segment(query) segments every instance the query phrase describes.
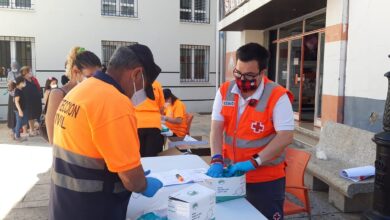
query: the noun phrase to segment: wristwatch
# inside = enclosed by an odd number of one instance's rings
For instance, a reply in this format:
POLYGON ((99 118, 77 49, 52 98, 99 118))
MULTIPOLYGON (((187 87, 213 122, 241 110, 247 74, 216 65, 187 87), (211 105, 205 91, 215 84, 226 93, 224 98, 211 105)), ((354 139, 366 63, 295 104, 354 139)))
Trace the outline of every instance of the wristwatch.
POLYGON ((260 156, 257 154, 256 154, 252 156, 252 159, 256 162, 259 167, 262 163, 260 156))

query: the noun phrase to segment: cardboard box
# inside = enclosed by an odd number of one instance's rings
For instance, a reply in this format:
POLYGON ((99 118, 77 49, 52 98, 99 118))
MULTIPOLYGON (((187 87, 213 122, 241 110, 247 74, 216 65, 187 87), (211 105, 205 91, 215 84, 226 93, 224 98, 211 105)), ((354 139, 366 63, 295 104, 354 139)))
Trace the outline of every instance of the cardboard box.
POLYGON ((241 176, 224 178, 214 178, 207 180, 205 180, 205 185, 216 191, 216 199, 217 203, 245 197, 246 195, 246 181, 245 174, 241 176))
POLYGON ((214 220, 215 218, 216 195, 214 191, 207 187, 203 186, 199 184, 194 184, 189 187, 179 191, 169 196, 168 207, 168 219, 173 220, 214 220))

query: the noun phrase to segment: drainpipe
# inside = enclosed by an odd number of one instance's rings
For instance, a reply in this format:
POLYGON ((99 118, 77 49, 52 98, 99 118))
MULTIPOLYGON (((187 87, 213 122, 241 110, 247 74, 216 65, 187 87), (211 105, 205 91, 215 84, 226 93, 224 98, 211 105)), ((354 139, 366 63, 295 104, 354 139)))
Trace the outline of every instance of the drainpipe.
MULTIPOLYGON (((342 60, 342 65, 340 67, 340 77, 339 90, 339 94, 342 98, 342 107, 341 111, 342 115, 341 123, 343 123, 344 125, 346 112, 345 111, 345 98, 346 76, 347 62, 347 58, 348 36, 345 42, 345 46, 341 48, 340 52, 341 56, 340 57, 343 61, 342 60)), ((343 3, 342 25, 342 30, 343 32, 347 32, 347 37, 348 35, 349 15, 349 6, 350 8, 349 0, 344 0, 343 3)))
POLYGON ((215 83, 216 91, 217 91, 219 87, 220 75, 220 37, 218 28, 218 24, 220 16, 220 0, 215 1, 217 2, 216 18, 215 23, 216 21, 216 28, 215 37, 216 41, 215 54, 216 52, 215 58, 216 72, 215 79, 215 83))

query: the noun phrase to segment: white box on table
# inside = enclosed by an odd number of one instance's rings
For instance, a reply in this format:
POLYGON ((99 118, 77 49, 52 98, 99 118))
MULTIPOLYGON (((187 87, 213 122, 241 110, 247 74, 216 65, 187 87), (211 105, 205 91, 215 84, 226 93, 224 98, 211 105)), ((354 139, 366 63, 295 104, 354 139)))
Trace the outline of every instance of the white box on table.
POLYGON ((234 199, 241 198, 246 196, 246 178, 245 173, 244 175, 231 177, 215 178, 205 180, 205 184, 216 192, 216 201, 219 202, 228 201, 234 199))
POLYGON ((168 207, 168 219, 173 220, 214 220, 215 218, 216 195, 214 191, 207 187, 203 186, 199 184, 194 184, 189 187, 179 191, 169 196, 168 207))

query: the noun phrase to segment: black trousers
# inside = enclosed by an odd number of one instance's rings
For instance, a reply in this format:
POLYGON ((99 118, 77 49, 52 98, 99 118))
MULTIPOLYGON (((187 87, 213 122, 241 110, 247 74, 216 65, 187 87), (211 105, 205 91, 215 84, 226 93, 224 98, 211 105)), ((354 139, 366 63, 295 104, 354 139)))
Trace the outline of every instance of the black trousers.
POLYGON ((281 220, 284 218, 283 211, 283 207, 285 196, 285 178, 281 178, 273 181, 268 182, 256 183, 246 183, 247 198, 250 203, 257 209, 268 219, 277 220, 281 220))
POLYGON ((157 128, 140 128, 138 129, 138 133, 140 144, 140 149, 141 157, 155 157, 159 153, 162 151, 164 143, 164 139, 162 135, 161 134, 161 130, 157 128))

